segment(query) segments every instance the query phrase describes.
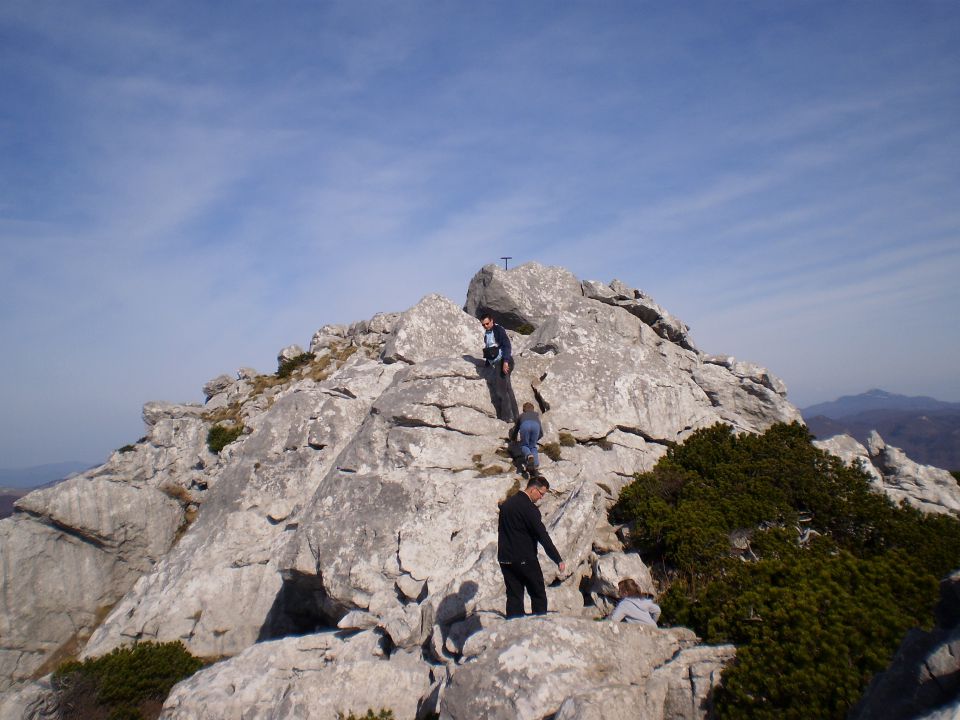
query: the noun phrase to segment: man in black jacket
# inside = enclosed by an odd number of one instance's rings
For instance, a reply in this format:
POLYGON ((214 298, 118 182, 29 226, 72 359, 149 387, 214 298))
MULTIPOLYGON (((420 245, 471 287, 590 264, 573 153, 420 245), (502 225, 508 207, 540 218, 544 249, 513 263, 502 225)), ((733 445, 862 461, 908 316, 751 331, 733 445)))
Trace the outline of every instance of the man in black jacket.
POLYGON ((541 475, 530 479, 525 490, 518 492, 503 503, 500 508, 498 527, 498 557, 506 588, 506 618, 524 616, 523 594, 525 589, 530 594, 532 614, 545 614, 547 610, 547 600, 543 575, 537 556, 537 544, 542 545, 548 556, 558 564, 561 573, 565 572, 565 564, 543 525, 541 514, 536 505, 545 495, 549 489, 549 483, 541 475))
POLYGON ((513 423, 519 415, 518 408, 510 377, 513 367, 512 347, 506 331, 501 325, 496 324, 491 314, 486 313, 481 316, 481 324, 484 330, 484 358, 487 369, 486 377, 491 393, 498 419, 513 423))

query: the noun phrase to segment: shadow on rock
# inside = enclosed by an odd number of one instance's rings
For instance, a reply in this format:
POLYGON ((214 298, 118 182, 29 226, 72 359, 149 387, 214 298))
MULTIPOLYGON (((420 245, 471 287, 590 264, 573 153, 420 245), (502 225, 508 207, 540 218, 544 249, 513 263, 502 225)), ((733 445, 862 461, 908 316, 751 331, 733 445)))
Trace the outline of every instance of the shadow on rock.
POLYGON ((334 606, 326 594, 319 577, 297 575, 286 577, 267 615, 258 635, 258 642, 292 636, 303 635, 325 630, 336 629, 338 618, 345 613, 334 606))

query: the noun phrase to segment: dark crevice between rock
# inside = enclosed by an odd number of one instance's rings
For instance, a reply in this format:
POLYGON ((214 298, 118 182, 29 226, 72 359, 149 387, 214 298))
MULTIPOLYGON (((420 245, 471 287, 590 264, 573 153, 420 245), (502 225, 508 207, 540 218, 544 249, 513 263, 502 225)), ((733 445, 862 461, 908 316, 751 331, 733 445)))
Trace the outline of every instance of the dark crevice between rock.
POLYGON ((415 418, 399 417, 393 416, 392 421, 394 427, 421 428, 429 428, 438 429, 470 437, 475 437, 475 433, 470 433, 451 427, 426 422, 415 418))
POLYGON ((39 523, 62 533, 67 536, 75 539, 101 550, 107 551, 116 549, 115 545, 108 542, 104 539, 86 533, 57 521, 48 516, 18 507, 15 507, 15 513, 22 513, 39 523))
POLYGON ((616 428, 622 432, 640 437, 645 441, 652 444, 661 445, 667 447, 671 447, 676 444, 672 441, 653 437, 637 428, 621 425, 617 425, 616 428))
POLYGON ((346 610, 329 598, 323 588, 320 577, 293 572, 285 573, 282 585, 261 627, 258 637, 258 642, 286 637, 310 634, 325 630, 336 629, 338 620, 346 614, 346 610))
MULTIPOLYGON (((540 393, 535 385, 530 387, 532 391, 535 399, 539 407, 541 414, 547 413, 550 409, 550 405, 540 393)), ((542 376, 546 378, 546 375, 542 376)))

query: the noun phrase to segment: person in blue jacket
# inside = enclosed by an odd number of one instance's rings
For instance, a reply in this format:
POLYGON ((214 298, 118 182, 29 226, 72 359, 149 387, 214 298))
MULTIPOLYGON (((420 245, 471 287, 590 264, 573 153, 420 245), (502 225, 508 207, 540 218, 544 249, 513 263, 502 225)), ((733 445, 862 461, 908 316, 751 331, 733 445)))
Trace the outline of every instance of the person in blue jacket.
POLYGON ((487 369, 487 378, 498 419, 511 423, 515 422, 519 414, 517 404, 510 377, 514 365, 510 340, 504 328, 495 322, 491 314, 487 313, 481 316, 481 324, 484 330, 484 344, 483 355, 487 369))

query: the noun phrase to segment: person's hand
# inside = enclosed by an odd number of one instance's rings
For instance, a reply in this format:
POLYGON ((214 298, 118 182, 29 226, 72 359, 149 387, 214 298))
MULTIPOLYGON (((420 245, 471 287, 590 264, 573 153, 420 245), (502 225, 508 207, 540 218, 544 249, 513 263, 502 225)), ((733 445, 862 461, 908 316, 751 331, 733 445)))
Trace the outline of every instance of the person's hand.
POLYGON ((503 361, 502 365, 503 369, 504 374, 509 374, 510 372, 510 363, 507 361, 503 361))
POLYGON ((566 569, 566 565, 564 561, 559 564, 559 571, 561 574, 565 573, 566 569))

